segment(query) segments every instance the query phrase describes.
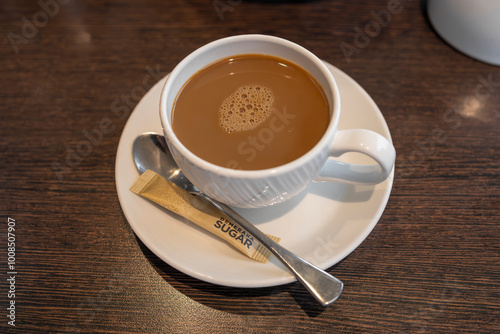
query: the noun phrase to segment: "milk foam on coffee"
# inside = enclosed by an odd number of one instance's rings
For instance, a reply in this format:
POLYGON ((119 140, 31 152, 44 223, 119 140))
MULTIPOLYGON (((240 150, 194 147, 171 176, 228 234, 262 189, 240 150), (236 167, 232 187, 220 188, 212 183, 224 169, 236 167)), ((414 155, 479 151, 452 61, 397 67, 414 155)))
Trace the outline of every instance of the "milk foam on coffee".
POLYGON ((272 114, 274 98, 272 91, 268 88, 260 85, 246 85, 240 87, 232 94, 224 100, 219 110, 219 122, 222 128, 228 133, 252 130, 260 125, 272 114))

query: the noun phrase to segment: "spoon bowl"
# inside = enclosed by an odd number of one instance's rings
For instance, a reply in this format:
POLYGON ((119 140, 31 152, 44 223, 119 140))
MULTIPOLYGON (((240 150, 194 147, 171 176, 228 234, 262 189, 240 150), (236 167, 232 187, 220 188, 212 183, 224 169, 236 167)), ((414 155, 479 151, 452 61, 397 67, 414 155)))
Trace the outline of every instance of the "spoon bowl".
POLYGON ((161 174, 165 178, 179 187, 191 193, 199 193, 200 191, 190 182, 177 165, 170 152, 164 137, 153 133, 146 133, 136 138, 133 144, 133 157, 137 168, 141 174, 149 169, 161 174))

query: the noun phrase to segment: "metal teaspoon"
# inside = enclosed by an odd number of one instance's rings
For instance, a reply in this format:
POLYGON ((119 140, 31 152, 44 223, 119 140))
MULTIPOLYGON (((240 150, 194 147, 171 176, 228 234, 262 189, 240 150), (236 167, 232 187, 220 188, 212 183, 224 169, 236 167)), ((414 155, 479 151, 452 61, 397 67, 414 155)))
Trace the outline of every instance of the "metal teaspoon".
POLYGON ((137 168, 141 174, 149 169, 158 173, 174 184, 194 195, 199 197, 220 210, 243 227, 275 255, 279 261, 283 263, 293 274, 296 278, 323 306, 327 306, 334 302, 340 295, 343 289, 343 283, 336 278, 287 250, 272 240, 256 227, 228 206, 212 199, 203 193, 191 183, 178 167, 170 152, 163 136, 152 133, 146 133, 137 137, 133 144, 133 157, 137 168))

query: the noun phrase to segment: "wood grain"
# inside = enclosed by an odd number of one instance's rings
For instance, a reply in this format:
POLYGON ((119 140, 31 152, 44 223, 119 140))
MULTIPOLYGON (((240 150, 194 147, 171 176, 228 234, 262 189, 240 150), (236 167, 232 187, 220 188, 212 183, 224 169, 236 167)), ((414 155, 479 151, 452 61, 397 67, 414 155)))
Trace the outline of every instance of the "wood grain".
POLYGON ((373 14, 386 10, 392 1, 199 1, 69 1, 65 4, 48 0, 43 3, 57 4, 57 13, 43 21, 41 4, 31 1, 4 1, 0 8, 0 134, 0 266, 0 332, 34 333, 414 333, 494 333, 500 329, 499 209, 500 205, 500 68, 469 59, 446 44, 433 30, 425 16, 425 2, 401 0, 399 11, 358 51, 347 57, 340 45, 355 45, 357 31, 375 20, 373 14), (398 154, 394 187, 387 208, 372 233, 353 253, 329 271, 346 283, 342 297, 329 308, 319 308, 298 283, 262 289, 234 289, 205 283, 182 274, 156 257, 134 234, 121 211, 115 188, 114 167, 117 145, 128 116, 145 92, 192 50, 214 39, 241 33, 273 34, 297 42, 350 75, 371 95, 385 116, 398 154), (8 325, 7 239, 8 217, 16 220, 16 327, 8 325), (82 146, 87 134, 97 129, 106 129, 90 148, 82 146), (37 32, 23 31, 26 20, 32 22, 38 18, 37 32), (87 153, 80 159, 67 160, 69 152, 79 149, 87 153), (220 17, 213 3, 229 5, 220 17))

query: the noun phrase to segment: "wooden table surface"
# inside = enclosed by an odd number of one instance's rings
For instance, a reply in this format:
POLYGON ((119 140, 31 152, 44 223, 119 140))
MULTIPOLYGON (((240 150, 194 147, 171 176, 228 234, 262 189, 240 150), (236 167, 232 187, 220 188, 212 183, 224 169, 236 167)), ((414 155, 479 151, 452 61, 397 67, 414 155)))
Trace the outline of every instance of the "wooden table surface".
POLYGON ((500 68, 471 59, 449 46, 434 32, 425 14, 425 3, 411 0, 365 1, 257 1, 245 0, 135 1, 60 0, 22 1, 4 0, 0 6, 0 183, 0 332, 25 333, 397 333, 491 333, 500 331, 499 199, 500 193, 500 68), (398 155, 392 192, 384 213, 368 238, 342 262, 326 270, 344 281, 345 288, 341 298, 328 308, 319 307, 298 283, 257 289, 230 288, 203 282, 179 272, 158 258, 136 237, 122 211, 115 186, 115 161, 118 143, 129 114, 147 90, 193 50, 214 39, 245 33, 273 34, 300 44, 354 78, 377 103, 389 126, 398 155), (90 145, 84 145, 86 134, 99 128, 101 132, 90 145))

